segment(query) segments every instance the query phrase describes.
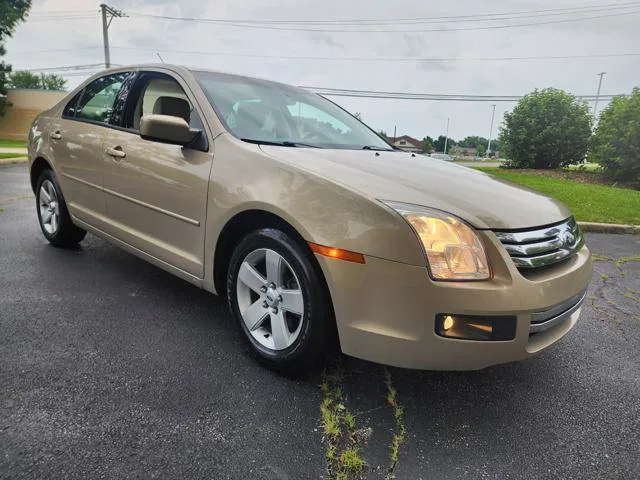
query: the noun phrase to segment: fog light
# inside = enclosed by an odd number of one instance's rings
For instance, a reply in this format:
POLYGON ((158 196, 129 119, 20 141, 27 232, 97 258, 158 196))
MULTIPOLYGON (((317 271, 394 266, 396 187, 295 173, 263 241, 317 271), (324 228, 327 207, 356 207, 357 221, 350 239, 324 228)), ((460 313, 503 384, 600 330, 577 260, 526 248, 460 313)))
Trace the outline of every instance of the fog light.
POLYGON ((511 340, 515 338, 516 322, 516 317, 512 316, 479 316, 444 314, 439 314, 436 316, 435 331, 437 335, 447 338, 482 341, 500 341, 511 340))
POLYGON ((448 316, 445 317, 443 323, 443 328, 445 331, 450 329, 453 327, 454 323, 453 317, 452 317, 448 315, 448 316))

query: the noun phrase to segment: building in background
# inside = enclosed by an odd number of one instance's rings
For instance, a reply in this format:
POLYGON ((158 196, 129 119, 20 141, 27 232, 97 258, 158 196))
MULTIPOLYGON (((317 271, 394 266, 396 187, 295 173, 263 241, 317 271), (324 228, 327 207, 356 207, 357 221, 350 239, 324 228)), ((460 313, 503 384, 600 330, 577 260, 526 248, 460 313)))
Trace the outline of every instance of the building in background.
POLYGON ((419 140, 407 135, 403 135, 394 139, 391 139, 394 146, 399 148, 403 150, 415 153, 419 153, 422 149, 422 141, 419 140))
POLYGON ((0 139, 9 140, 27 140, 30 127, 34 119, 39 113, 52 107, 67 95, 66 91, 24 89, 9 89, 7 95, 8 101, 12 104, 7 110, 4 116, 0 118, 0 139))

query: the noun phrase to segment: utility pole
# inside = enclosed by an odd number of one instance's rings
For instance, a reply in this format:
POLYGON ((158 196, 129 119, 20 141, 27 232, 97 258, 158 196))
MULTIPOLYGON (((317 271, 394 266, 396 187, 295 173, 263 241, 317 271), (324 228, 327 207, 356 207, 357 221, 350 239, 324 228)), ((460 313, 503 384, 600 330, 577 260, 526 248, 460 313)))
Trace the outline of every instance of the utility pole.
POLYGON ((445 140, 444 149, 443 153, 446 154, 447 150, 448 136, 450 121, 450 117, 447 117, 446 129, 445 134, 445 140))
POLYGON ((494 120, 496 105, 497 104, 492 104, 492 113, 490 126, 490 130, 487 150, 485 154, 486 157, 490 157, 489 156, 491 152, 491 148, 492 132, 494 120))
POLYGON ((594 118, 597 118, 597 111, 601 89, 601 87, 603 80, 603 76, 607 73, 605 72, 601 72, 597 74, 600 77, 599 80, 596 96, 594 107, 594 118))
POLYGON ((102 19, 104 50, 105 68, 109 68, 111 64, 110 59, 110 55, 108 34, 108 30, 111 23, 114 17, 124 17, 127 15, 119 10, 112 8, 105 4, 100 4, 102 19))
POLYGON ((393 141, 394 145, 396 141, 396 125, 394 125, 394 130, 393 141))

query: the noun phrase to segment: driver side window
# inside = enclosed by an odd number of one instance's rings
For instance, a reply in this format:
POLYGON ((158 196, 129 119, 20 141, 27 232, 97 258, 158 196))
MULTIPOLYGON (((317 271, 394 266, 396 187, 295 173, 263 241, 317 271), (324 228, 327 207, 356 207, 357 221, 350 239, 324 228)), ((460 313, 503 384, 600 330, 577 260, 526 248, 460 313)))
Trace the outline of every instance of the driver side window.
POLYGON ((159 114, 182 117, 193 128, 203 130, 203 124, 197 112, 184 91, 176 80, 165 74, 153 72, 146 72, 142 74, 138 90, 139 96, 135 102, 133 113, 125 121, 125 127, 138 131, 142 116, 152 114, 159 114))

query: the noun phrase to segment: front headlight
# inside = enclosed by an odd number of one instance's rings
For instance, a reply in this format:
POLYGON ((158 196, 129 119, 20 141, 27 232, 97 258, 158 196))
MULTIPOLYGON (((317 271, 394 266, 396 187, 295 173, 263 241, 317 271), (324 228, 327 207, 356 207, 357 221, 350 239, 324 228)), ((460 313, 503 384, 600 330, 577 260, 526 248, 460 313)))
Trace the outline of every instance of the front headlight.
POLYGON ((485 280, 491 277, 489 266, 482 242, 472 228, 459 219, 448 213, 414 205, 388 201, 383 202, 403 216, 417 234, 423 246, 432 278, 436 280, 485 280))

